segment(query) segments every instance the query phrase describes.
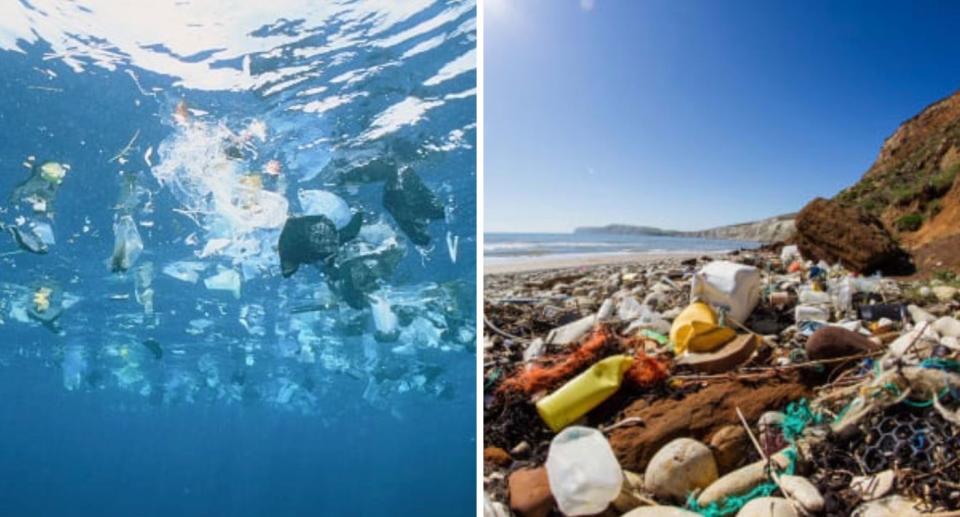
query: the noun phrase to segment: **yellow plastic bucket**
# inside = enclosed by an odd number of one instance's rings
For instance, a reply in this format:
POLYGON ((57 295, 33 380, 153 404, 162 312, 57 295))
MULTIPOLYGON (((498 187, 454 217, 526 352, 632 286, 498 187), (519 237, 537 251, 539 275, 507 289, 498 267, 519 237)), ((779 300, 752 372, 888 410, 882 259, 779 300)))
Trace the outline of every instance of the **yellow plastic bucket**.
POLYGON ((634 362, 633 358, 625 355, 615 355, 601 360, 554 392, 540 400, 536 405, 538 412, 543 420, 554 432, 558 432, 584 415, 608 398, 619 389, 624 374, 634 362))

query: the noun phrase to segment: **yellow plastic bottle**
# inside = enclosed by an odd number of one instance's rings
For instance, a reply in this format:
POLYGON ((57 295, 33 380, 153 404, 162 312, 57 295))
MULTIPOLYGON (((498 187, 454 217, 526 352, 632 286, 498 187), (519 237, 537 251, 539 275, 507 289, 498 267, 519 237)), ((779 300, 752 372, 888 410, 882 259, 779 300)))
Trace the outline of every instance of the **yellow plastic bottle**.
POLYGON ((619 389, 624 374, 634 362, 633 358, 625 355, 615 355, 601 360, 554 392, 540 400, 536 405, 538 412, 543 420, 554 432, 558 432, 581 417, 604 401, 619 389))

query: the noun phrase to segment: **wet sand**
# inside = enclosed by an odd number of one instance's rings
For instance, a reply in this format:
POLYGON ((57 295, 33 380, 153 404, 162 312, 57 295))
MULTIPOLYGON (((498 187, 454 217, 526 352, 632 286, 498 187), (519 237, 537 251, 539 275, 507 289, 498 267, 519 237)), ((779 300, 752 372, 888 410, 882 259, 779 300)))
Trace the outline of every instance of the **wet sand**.
POLYGON ((515 260, 498 260, 494 263, 484 262, 483 269, 483 275, 495 275, 561 269, 586 268, 604 265, 631 264, 646 264, 669 259, 677 259, 682 260, 690 258, 707 256, 712 257, 726 256, 729 252, 703 252, 681 251, 683 252, 636 253, 596 255, 572 255, 566 256, 556 255, 539 258, 523 258, 515 260))

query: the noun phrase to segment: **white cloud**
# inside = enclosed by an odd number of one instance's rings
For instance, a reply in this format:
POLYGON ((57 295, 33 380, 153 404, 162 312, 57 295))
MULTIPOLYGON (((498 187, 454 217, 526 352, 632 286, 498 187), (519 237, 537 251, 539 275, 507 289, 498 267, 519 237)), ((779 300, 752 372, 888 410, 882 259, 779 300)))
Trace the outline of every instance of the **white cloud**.
POLYGON ((580 0, 579 2, 580 8, 584 11, 588 12, 593 10, 595 6, 595 0, 580 0))

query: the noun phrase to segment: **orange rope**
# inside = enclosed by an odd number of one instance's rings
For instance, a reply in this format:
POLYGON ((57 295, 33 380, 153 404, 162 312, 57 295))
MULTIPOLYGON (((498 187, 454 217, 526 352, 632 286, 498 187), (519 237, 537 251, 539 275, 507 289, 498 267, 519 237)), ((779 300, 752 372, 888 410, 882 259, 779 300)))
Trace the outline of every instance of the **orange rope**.
POLYGON ((654 385, 666 379, 669 375, 669 371, 666 364, 657 359, 646 354, 642 351, 638 351, 635 357, 632 366, 625 372, 624 377, 638 386, 646 387, 654 385))
POLYGON ((560 361, 551 365, 535 365, 504 381, 497 391, 521 391, 529 395, 556 387, 575 375, 596 361, 605 347, 612 343, 613 337, 609 330, 603 325, 599 325, 594 330, 590 337, 580 346, 560 361))

